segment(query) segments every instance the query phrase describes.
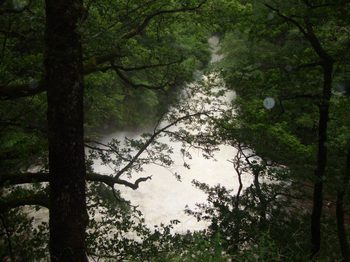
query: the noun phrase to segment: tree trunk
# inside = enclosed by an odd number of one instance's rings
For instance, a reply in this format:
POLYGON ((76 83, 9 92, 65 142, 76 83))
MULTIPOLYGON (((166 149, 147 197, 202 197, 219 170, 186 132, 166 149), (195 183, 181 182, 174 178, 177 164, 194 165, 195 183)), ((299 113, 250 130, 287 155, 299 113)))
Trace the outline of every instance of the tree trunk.
POLYGON ((45 61, 45 83, 47 87, 48 109, 48 128, 50 183, 50 245, 51 261, 87 261, 85 249, 85 231, 88 219, 86 208, 85 189, 85 158, 83 138, 83 91, 81 39, 78 30, 78 25, 83 7, 81 0, 46 0, 46 21, 45 42, 46 46, 45 61))
POLYGON ((323 181, 325 177, 325 173, 327 162, 327 148, 326 144, 327 140, 327 130, 329 115, 329 104, 331 95, 333 64, 333 60, 325 60, 323 66, 323 95, 319 111, 318 145, 317 164, 315 171, 314 170, 315 180, 313 198, 313 206, 311 218, 311 257, 314 259, 320 250, 321 240, 321 219, 323 204, 323 181))
POLYGON ((344 209, 343 205, 347 187, 350 179, 350 148, 348 148, 346 162, 346 167, 345 169, 343 182, 340 189, 339 190, 337 196, 336 209, 337 225, 338 237, 341 250, 342 257, 342 261, 345 262, 349 262, 350 260, 349 249, 347 238, 346 230, 344 222, 344 209))

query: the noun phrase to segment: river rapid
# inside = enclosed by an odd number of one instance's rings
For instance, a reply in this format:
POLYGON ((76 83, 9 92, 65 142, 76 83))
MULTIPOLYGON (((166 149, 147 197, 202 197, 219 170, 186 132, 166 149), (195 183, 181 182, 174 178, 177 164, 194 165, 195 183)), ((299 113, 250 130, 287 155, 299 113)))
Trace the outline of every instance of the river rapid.
MULTIPOLYGON (((238 184, 237 175, 234 170, 233 164, 229 161, 233 159, 237 151, 233 147, 224 145, 220 146, 218 151, 214 154, 215 159, 207 159, 203 157, 201 150, 192 148, 188 151, 193 157, 186 162, 190 165, 190 169, 184 167, 183 157, 180 152, 181 148, 181 143, 172 141, 168 138, 164 137, 160 140, 175 149, 172 158, 175 162, 170 168, 166 168, 150 164, 144 167, 144 170, 139 175, 143 177, 148 176, 152 176, 151 180, 141 183, 139 188, 136 190, 122 186, 117 187, 123 197, 128 200, 140 210, 144 215, 146 224, 151 228, 155 225, 162 223, 168 224, 171 220, 176 219, 182 222, 174 226, 174 231, 179 233, 184 232, 205 229, 208 225, 202 221, 199 222, 193 217, 186 215, 184 211, 185 207, 194 209, 196 203, 202 203, 206 201, 206 195, 201 191, 192 185, 192 180, 197 180, 213 186, 219 184, 234 190, 238 188, 238 184), (181 181, 178 181, 172 173, 177 173, 181 174, 181 181)), ((137 138, 141 136, 141 132, 122 132, 118 131, 103 138, 102 142, 107 143, 113 138, 123 141, 125 137, 133 138, 137 138)), ((210 45, 212 54, 211 63, 215 63, 223 58, 219 53, 220 48, 218 37, 212 36, 208 41, 210 45)), ((108 175, 111 171, 107 166, 101 165, 100 161, 95 161, 93 167, 95 172, 108 175)), ((212 78, 214 75, 202 75, 199 72, 199 78, 203 79, 212 78)), ((232 92, 226 95, 226 100, 231 101, 234 95, 232 92)), ((138 177, 136 177, 130 180, 134 180, 138 177)), ((176 126, 175 129, 180 127, 176 126)))

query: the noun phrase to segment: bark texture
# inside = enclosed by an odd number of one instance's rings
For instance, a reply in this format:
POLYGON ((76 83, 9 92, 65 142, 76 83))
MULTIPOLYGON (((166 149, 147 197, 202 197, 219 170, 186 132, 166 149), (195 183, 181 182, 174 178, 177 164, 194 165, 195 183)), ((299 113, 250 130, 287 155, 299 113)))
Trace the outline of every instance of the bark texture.
POLYGON ((82 0, 46 0, 45 65, 45 85, 47 86, 48 108, 49 167, 50 171, 50 244, 51 261, 87 261, 85 246, 85 231, 88 219, 86 208, 85 189, 85 162, 83 124, 83 92, 84 88, 82 74, 82 52, 80 35, 78 31, 78 24, 83 9, 82 0))

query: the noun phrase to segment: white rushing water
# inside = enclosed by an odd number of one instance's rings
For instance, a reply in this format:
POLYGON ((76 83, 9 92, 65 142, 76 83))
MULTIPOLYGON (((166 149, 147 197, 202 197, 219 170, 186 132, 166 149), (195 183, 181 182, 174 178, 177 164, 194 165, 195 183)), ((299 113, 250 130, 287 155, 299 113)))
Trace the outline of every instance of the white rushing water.
MULTIPOLYGON (((187 161, 191 169, 184 168, 182 156, 180 152, 181 144, 178 142, 173 142, 163 137, 162 141, 174 148, 174 153, 172 157, 175 163, 170 169, 153 165, 144 166, 144 171, 139 174, 141 176, 152 176, 152 180, 141 183, 139 188, 135 190, 122 186, 118 186, 122 196, 126 199, 131 201, 133 205, 137 205, 144 215, 147 225, 151 227, 156 224, 167 223, 174 218, 182 222, 174 227, 176 232, 184 232, 188 230, 199 230, 208 227, 204 222, 199 222, 193 217, 186 215, 184 212, 185 207, 194 208, 196 203, 203 203, 206 199, 206 195, 201 191, 193 186, 191 182, 194 179, 212 185, 221 184, 228 188, 233 189, 238 188, 237 176, 235 172, 232 163, 228 161, 233 159, 237 150, 229 146, 220 146, 220 150, 215 153, 215 159, 206 159, 202 156, 202 152, 197 149, 192 149, 188 152, 193 156, 191 160, 187 161), (181 182, 175 178, 172 172, 181 173, 181 182)), ((223 57, 218 53, 219 49, 219 38, 214 36, 209 39, 209 43, 212 49, 212 64, 218 61, 223 57)), ((117 132, 104 138, 102 142, 106 143, 114 138, 122 141, 125 137, 136 138, 140 136, 140 133, 130 132, 117 132)), ((94 167, 95 171, 99 173, 106 174, 110 173, 110 169, 95 161, 94 167)), ((232 94, 227 98, 232 99, 232 94)), ((204 79, 208 76, 203 76, 204 79)))

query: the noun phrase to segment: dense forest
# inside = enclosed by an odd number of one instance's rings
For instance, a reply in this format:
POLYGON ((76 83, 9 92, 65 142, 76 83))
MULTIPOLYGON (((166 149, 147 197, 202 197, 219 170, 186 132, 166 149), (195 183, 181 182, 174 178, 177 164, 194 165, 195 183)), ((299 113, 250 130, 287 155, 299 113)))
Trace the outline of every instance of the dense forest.
POLYGON ((350 261, 349 239, 350 213, 350 2, 346 0, 215 0, 143 0, 69 0, 0 0, 0 258, 4 261, 350 261), (206 221, 209 226, 204 230, 181 233, 172 230, 181 221, 175 220, 149 228, 136 204, 124 199, 119 189, 126 187, 137 191, 142 184, 152 184, 152 177, 143 170, 149 164, 171 169, 177 154, 169 141, 180 142, 183 165, 190 170, 192 157, 189 148, 195 148, 201 152, 204 162, 214 157, 223 145, 235 148, 230 160, 235 188, 224 184, 213 186, 195 179, 192 185, 207 194, 207 201, 183 211, 200 221, 206 221), (105 144, 103 139, 107 134, 124 130, 135 130, 145 133, 138 137, 116 138, 105 144), (93 167, 97 162, 110 168, 111 174, 98 173, 93 167), (214 37, 219 40, 219 46, 214 48, 207 42, 214 37), (47 218, 39 223, 37 216, 47 218))

